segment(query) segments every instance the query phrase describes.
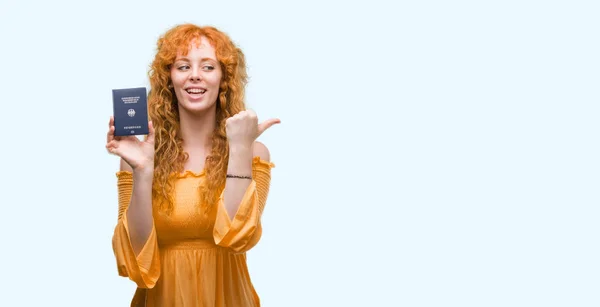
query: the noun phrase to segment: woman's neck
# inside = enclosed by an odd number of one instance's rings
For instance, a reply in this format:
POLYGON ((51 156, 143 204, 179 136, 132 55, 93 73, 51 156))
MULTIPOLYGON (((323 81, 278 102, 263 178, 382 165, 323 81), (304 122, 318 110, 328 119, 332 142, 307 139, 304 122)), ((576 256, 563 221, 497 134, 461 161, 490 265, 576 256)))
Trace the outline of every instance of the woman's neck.
POLYGON ((180 117, 180 127, 184 150, 189 153, 202 154, 205 156, 209 154, 211 150, 212 137, 216 124, 216 111, 215 107, 205 111, 205 112, 193 114, 180 109, 179 115, 180 117))

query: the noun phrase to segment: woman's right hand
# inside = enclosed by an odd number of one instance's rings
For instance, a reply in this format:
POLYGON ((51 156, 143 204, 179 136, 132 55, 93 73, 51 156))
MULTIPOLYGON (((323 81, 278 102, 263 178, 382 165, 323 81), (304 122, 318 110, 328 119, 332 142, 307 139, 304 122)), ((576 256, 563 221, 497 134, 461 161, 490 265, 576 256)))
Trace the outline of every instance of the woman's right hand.
POLYGON ((106 148, 110 154, 116 155, 120 157, 131 166, 134 171, 141 170, 153 170, 154 166, 154 154, 155 150, 154 145, 154 128, 151 121, 149 121, 149 133, 144 141, 140 141, 136 136, 115 136, 114 117, 111 115, 109 123, 109 130, 107 134, 107 139, 106 148))

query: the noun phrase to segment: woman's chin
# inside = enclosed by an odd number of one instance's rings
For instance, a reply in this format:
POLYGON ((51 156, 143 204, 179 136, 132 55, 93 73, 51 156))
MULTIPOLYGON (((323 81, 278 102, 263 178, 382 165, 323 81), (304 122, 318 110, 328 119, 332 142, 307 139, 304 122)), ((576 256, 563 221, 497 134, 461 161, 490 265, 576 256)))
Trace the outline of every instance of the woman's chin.
POLYGON ((180 111, 184 111, 191 114, 199 114, 204 113, 208 111, 214 110, 216 106, 215 102, 211 103, 206 103, 206 101, 194 102, 186 101, 182 103, 180 101, 179 106, 180 111))

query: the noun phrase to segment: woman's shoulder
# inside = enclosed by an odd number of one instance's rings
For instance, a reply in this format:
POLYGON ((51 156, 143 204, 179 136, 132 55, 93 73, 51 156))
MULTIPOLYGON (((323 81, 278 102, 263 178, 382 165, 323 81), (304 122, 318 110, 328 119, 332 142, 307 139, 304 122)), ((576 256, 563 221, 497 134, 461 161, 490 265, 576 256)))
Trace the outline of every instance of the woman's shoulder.
POLYGON ((259 166, 263 166, 271 168, 275 166, 271 161, 270 153, 266 145, 261 142, 257 141, 256 140, 253 146, 253 164, 255 167, 259 166))
POLYGON ((253 147, 253 157, 257 157, 257 155, 261 159, 265 161, 270 162, 270 153, 266 145, 261 142, 257 141, 255 141, 253 147))

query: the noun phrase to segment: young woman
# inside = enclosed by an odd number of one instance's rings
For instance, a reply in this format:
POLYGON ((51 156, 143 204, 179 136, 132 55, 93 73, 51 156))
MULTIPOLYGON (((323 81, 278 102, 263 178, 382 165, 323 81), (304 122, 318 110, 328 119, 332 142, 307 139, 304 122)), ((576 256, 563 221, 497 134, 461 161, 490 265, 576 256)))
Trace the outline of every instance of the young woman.
POLYGON ((150 120, 148 134, 142 142, 134 136, 115 138, 113 118, 110 119, 106 147, 109 152, 121 158, 120 169, 117 173, 119 201, 119 215, 113 238, 113 247, 119 274, 134 281, 138 287, 131 304, 137 306, 260 306, 259 299, 248 274, 245 252, 257 244, 261 236, 261 216, 266 202, 270 184, 271 161, 269 151, 265 145, 256 141, 257 137, 280 120, 271 119, 259 124, 255 113, 244 108, 244 93, 247 77, 244 56, 227 35, 214 28, 183 24, 170 29, 157 42, 157 52, 149 73, 151 88, 148 98, 150 120))

